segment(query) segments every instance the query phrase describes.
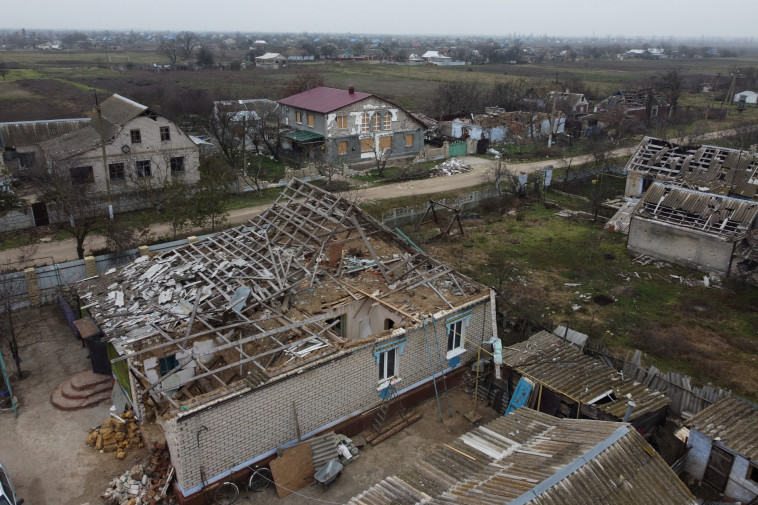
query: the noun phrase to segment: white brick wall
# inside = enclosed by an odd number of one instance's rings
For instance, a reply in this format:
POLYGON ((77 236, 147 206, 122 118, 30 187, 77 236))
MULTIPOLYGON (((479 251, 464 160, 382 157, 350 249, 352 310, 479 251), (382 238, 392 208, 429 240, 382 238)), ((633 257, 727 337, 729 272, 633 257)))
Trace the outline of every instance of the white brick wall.
MULTIPOLYGON (((301 433, 305 435, 369 409, 378 404, 378 369, 373 352, 375 342, 365 347, 350 349, 335 359, 217 404, 163 423, 179 483, 186 495, 196 493, 201 483, 201 466, 208 483, 219 479, 232 468, 259 459, 296 438, 296 432, 292 402, 296 402, 301 433)), ((407 342, 398 362, 401 381, 397 386, 400 391, 431 377, 431 372, 424 329, 419 327, 407 334, 407 342)), ((478 343, 492 335, 488 297, 474 305, 470 324, 466 331, 466 338, 478 343)), ((434 373, 441 371, 433 339, 436 332, 443 361, 447 342, 445 322, 443 317, 433 326, 426 326, 434 361, 434 373)), ((476 346, 467 343, 467 352, 461 359, 462 364, 476 357, 476 346)))

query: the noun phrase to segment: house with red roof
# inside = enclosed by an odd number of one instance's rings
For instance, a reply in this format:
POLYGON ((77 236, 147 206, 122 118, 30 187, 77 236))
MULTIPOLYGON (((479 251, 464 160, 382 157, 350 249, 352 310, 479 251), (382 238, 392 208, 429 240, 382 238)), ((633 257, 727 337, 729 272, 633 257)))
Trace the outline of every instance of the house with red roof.
POLYGON ((282 137, 282 147, 304 157, 317 158, 321 157, 333 163, 350 165, 382 159, 413 157, 423 148, 425 124, 398 105, 369 93, 357 92, 351 85, 348 90, 325 87, 318 87, 280 100, 285 125, 290 129, 282 137))

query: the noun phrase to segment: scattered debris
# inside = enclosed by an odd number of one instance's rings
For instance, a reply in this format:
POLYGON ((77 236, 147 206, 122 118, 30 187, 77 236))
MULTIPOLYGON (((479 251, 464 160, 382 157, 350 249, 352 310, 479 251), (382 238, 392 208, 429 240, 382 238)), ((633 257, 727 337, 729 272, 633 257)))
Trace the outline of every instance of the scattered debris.
MULTIPOLYGON (((360 457, 359 450, 352 439, 342 434, 337 434, 336 439, 338 443, 337 448, 340 455, 339 460, 344 465, 351 463, 360 457)), ((363 441, 365 446, 365 438, 363 441)))
POLYGON ((463 173, 467 173, 471 171, 470 167, 466 165, 456 158, 451 158, 442 163, 441 163, 430 169, 430 177, 446 176, 450 176, 463 173))
POLYGON ((127 451, 133 447, 144 447, 140 430, 131 411, 127 411, 119 416, 113 414, 98 427, 91 430, 86 440, 87 444, 94 447, 102 452, 116 452, 116 459, 124 459, 127 451))
POLYGON ((122 475, 112 480, 108 488, 101 496, 106 505, 146 505, 171 504, 175 503, 174 497, 166 494, 174 474, 173 468, 170 464, 170 457, 165 443, 155 443, 151 450, 151 457, 144 466, 136 465, 122 475))

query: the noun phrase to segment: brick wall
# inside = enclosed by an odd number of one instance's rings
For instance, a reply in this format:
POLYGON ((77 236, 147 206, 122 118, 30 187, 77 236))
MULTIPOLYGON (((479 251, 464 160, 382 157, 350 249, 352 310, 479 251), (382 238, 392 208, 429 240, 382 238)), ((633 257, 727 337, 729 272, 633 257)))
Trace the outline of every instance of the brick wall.
MULTIPOLYGON (((296 439, 293 400, 296 404, 301 433, 305 435, 326 429, 330 425, 371 409, 380 403, 378 388, 378 370, 374 349, 377 343, 373 342, 366 346, 342 351, 336 357, 298 373, 294 372, 262 387, 181 415, 163 423, 178 481, 186 496, 197 493, 201 484, 201 466, 207 483, 220 479, 230 471, 272 454, 276 448, 296 439)), ((399 392, 430 380, 432 373, 426 341, 428 335, 434 361, 434 373, 439 373, 444 363, 447 342, 445 320, 453 314, 471 310, 471 318, 465 334, 466 338, 477 343, 489 339, 492 333, 488 297, 457 311, 439 313, 435 323, 410 330, 404 348, 398 359, 399 392), (434 339, 436 331, 443 363, 438 359, 434 339)), ((467 352, 459 362, 464 363, 476 357, 476 345, 466 343, 467 352)))

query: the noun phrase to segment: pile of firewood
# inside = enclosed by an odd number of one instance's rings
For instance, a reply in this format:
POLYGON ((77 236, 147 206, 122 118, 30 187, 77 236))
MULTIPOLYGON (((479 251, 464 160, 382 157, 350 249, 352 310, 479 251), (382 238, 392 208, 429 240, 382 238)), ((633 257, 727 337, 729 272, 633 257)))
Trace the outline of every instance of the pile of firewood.
POLYGON ((91 430, 86 440, 87 444, 94 447, 102 452, 116 452, 117 459, 124 459, 128 450, 133 447, 144 447, 140 431, 132 412, 127 411, 119 416, 113 414, 98 427, 91 430))

